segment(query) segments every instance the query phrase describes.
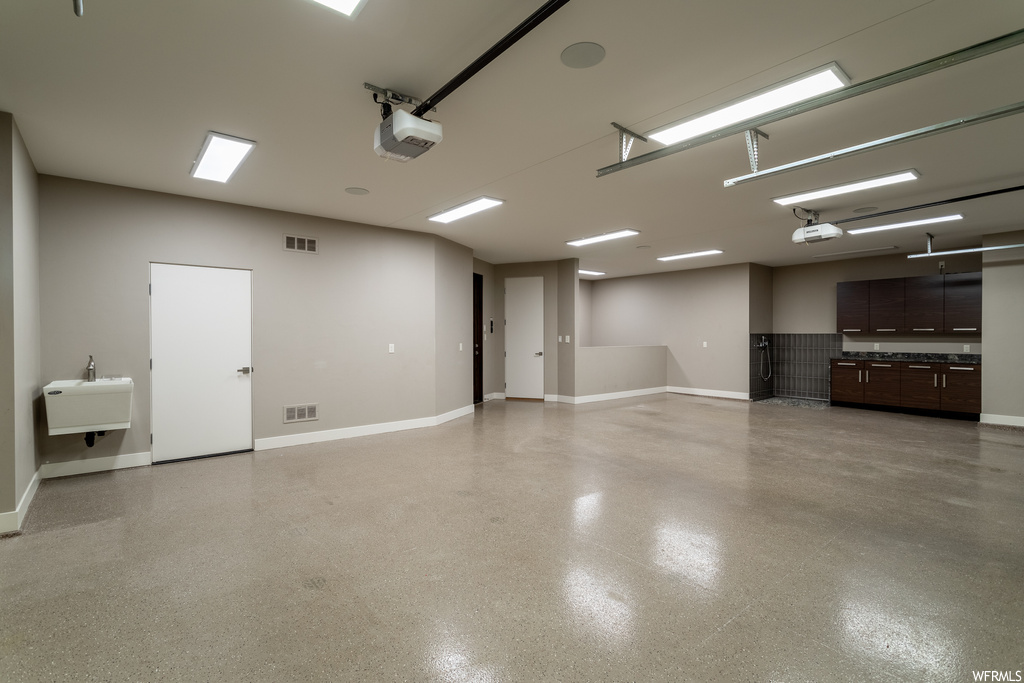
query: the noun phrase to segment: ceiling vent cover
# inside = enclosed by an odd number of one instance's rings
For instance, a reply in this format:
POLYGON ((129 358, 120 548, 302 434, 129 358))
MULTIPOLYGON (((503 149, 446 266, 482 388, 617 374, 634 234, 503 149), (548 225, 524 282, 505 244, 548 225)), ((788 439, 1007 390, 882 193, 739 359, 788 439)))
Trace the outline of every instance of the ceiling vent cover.
POLYGON ((318 239, 314 237, 291 235, 284 234, 284 250, 289 251, 318 254, 318 239))

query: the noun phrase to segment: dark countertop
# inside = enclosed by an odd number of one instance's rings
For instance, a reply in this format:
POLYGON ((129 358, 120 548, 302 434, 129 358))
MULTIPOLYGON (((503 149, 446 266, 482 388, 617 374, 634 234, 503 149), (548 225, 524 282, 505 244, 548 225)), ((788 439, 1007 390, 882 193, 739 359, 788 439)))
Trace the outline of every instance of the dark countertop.
POLYGON ((947 363, 981 364, 981 354, 959 353, 909 353, 873 351, 869 352, 861 351, 849 352, 845 350, 842 354, 842 359, 857 360, 878 360, 920 362, 947 363))

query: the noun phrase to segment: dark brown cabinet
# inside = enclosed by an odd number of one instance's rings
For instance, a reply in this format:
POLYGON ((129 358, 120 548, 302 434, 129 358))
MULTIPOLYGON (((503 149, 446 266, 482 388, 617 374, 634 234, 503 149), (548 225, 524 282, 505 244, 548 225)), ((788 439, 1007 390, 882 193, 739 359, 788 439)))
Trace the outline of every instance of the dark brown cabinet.
POLYGON ((894 362, 888 363, 882 362, 869 361, 864 363, 864 402, 875 405, 900 406, 900 362, 894 362))
POLYGON ((977 415, 981 413, 981 367, 977 364, 944 364, 928 362, 897 362, 832 359, 831 364, 831 402, 902 408, 960 414, 977 415))
POLYGON ((937 363, 924 363, 902 362, 900 372, 900 386, 901 406, 927 410, 940 410, 940 388, 939 379, 941 372, 941 366, 937 363))
POLYGON ((981 327, 982 279, 981 273, 974 272, 946 275, 944 285, 944 331, 951 333, 980 333, 981 327))
POLYGON ((869 281, 869 330, 873 333, 897 333, 905 331, 905 278, 893 278, 892 279, 874 280, 869 281))
POLYGON ((918 277, 909 277, 905 279, 905 320, 906 330, 912 334, 931 333, 941 333, 944 328, 944 275, 931 275, 918 277))
POLYGON ((981 374, 980 365, 944 364, 941 367, 941 410, 966 413, 981 413, 981 374))
POLYGON ((860 333, 867 332, 869 328, 869 290, 870 281, 859 281, 841 282, 837 283, 837 333, 860 333))
POLYGON ((837 283, 837 332, 845 334, 909 334, 916 335, 954 333, 981 334, 981 315, 982 285, 981 272, 965 273, 843 282, 837 283))
POLYGON ((864 403, 863 361, 843 361, 834 359, 831 363, 831 400, 858 403, 864 403))

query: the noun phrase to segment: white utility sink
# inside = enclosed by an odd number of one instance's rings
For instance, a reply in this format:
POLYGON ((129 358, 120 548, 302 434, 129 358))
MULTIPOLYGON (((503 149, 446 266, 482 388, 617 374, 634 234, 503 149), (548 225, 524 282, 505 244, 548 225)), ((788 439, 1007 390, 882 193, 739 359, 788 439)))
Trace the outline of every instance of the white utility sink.
POLYGON ((84 380, 58 380, 44 386, 44 393, 49 435, 95 432, 129 428, 131 420, 133 383, 130 378, 102 379, 91 382, 84 380))

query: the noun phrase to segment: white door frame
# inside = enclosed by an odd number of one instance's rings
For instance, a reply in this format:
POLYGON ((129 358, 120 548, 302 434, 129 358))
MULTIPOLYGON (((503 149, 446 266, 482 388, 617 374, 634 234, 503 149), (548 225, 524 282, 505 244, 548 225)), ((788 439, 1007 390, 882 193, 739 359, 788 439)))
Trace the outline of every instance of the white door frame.
MULTIPOLYGON (((255 387, 252 381, 253 314, 254 273, 252 269, 163 262, 150 262, 150 355, 151 359, 150 388, 151 463, 163 462, 254 450, 255 444, 254 432, 255 428, 255 387), (154 339, 155 341, 153 316, 154 310, 152 292, 154 267, 165 266, 213 271, 231 271, 248 274, 248 349, 240 349, 238 357, 243 367, 237 371, 247 379, 249 402, 248 410, 247 443, 237 431, 227 451, 215 446, 211 452, 195 453, 178 456, 174 455, 158 458, 158 448, 154 441, 158 421, 156 413, 158 409, 153 378, 154 339), (248 372, 240 371, 248 368, 248 372)), ((195 391, 200 392, 204 389, 200 385, 195 391)), ((236 423, 236 427, 244 426, 236 423)))

